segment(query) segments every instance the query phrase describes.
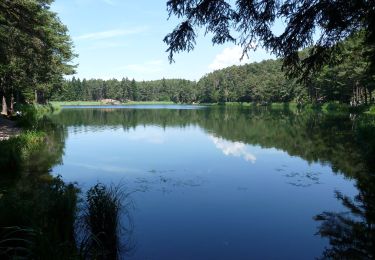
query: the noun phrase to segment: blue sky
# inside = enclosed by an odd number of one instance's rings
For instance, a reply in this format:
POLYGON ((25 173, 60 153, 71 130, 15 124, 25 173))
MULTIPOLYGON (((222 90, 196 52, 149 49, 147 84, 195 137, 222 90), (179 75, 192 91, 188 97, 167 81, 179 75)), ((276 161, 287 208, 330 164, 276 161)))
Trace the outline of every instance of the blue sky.
POLYGON ((240 62, 241 48, 232 44, 213 46, 209 36, 204 37, 203 30, 199 34, 196 47, 192 52, 176 54, 175 63, 169 64, 166 51, 167 47, 163 40, 164 36, 173 30, 178 23, 177 19, 173 17, 168 20, 168 14, 166 8, 166 0, 56 0, 51 9, 57 12, 63 23, 68 26, 71 35, 75 46, 75 51, 79 56, 74 62, 79 64, 76 77, 85 78, 100 78, 104 79, 128 77, 138 80, 149 80, 165 78, 183 78, 193 80, 197 80, 205 74, 214 70, 235 64, 240 64, 272 58, 273 57, 261 49, 249 54, 251 58, 240 62))

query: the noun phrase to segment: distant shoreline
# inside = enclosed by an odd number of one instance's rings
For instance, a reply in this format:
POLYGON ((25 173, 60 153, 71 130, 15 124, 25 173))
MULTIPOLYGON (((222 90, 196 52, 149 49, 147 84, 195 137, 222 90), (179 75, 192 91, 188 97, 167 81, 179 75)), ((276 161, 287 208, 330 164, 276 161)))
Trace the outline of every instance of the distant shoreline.
POLYGON ((306 103, 308 104, 299 105, 295 102, 277 103, 271 103, 263 104, 247 102, 237 102, 215 103, 175 103, 171 101, 138 101, 120 102, 115 104, 107 103, 99 101, 51 101, 50 103, 54 108, 58 109, 59 107, 70 106, 121 106, 144 105, 194 105, 217 106, 231 106, 254 107, 268 107, 272 109, 279 110, 283 109, 290 110, 295 110, 299 109, 306 110, 313 110, 325 112, 330 113, 363 113, 368 114, 375 115, 375 105, 370 106, 350 107, 349 105, 336 102, 332 102, 320 104, 314 104, 306 103))

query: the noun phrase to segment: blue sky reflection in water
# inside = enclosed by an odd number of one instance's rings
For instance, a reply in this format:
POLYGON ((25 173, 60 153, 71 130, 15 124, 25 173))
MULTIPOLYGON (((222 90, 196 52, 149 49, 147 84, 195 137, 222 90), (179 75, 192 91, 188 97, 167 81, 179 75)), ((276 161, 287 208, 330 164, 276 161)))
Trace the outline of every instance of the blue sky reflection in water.
POLYGON ((221 127, 235 130, 240 127, 251 128, 250 119, 248 126, 233 125, 231 120, 226 121, 225 114, 237 118, 237 113, 250 118, 251 112, 226 111, 217 113, 224 117, 212 118, 213 126, 205 125, 211 109, 178 111, 165 115, 157 113, 170 113, 162 110, 151 110, 155 117, 145 119, 151 112, 135 108, 107 109, 92 108, 88 109, 65 109, 55 118, 64 124, 68 135, 65 141, 65 153, 62 164, 53 168, 53 174, 61 174, 64 180, 78 182, 84 189, 93 185, 99 181, 106 184, 124 182, 128 190, 139 190, 131 196, 136 206, 132 213, 134 221, 134 232, 133 237, 136 247, 130 259, 250 259, 309 259, 320 256, 328 241, 315 235, 319 223, 313 220, 314 216, 324 211, 344 211, 345 207, 333 196, 336 189, 351 197, 357 193, 354 182, 338 173, 333 173, 329 163, 308 162, 298 156, 292 156, 285 151, 259 144, 246 142, 250 136, 233 135, 232 139, 221 135, 221 127), (74 114, 82 120, 74 122, 74 114))

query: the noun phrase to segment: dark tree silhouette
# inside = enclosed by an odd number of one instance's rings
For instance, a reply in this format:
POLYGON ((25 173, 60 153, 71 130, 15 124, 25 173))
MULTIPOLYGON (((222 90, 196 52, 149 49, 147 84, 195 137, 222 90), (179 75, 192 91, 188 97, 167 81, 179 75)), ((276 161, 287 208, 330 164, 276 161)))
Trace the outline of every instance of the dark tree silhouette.
MULTIPOLYGON (((284 57, 284 65, 291 76, 299 76, 303 79, 309 77, 311 73, 317 70, 331 58, 331 53, 337 49, 337 43, 345 39, 350 35, 361 30, 366 30, 366 43, 373 46, 375 42, 375 1, 369 0, 339 0, 335 1, 325 0, 238 0, 234 1, 216 0, 168 0, 167 5, 169 16, 174 15, 183 20, 175 29, 164 38, 164 42, 168 45, 169 58, 172 63, 174 54, 183 51, 191 51, 194 47, 197 34, 195 30, 199 27, 204 27, 207 33, 213 33, 212 44, 221 44, 227 42, 234 42, 242 46, 244 56, 258 45, 262 46, 279 57, 284 57), (286 24, 281 34, 275 34, 273 27, 277 21, 282 21, 286 24), (308 55, 301 59, 298 51, 310 46, 308 55)), ((374 56, 375 52, 373 49, 370 55, 374 56)))

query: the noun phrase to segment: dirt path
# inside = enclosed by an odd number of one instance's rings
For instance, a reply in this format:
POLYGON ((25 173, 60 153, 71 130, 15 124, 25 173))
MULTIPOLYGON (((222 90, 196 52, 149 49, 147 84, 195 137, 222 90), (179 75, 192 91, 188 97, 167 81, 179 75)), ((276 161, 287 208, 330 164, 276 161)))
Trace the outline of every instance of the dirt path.
POLYGON ((0 116, 0 141, 9 139, 10 137, 15 136, 20 134, 21 130, 20 128, 16 127, 16 123, 13 121, 6 119, 5 119, 0 116))

